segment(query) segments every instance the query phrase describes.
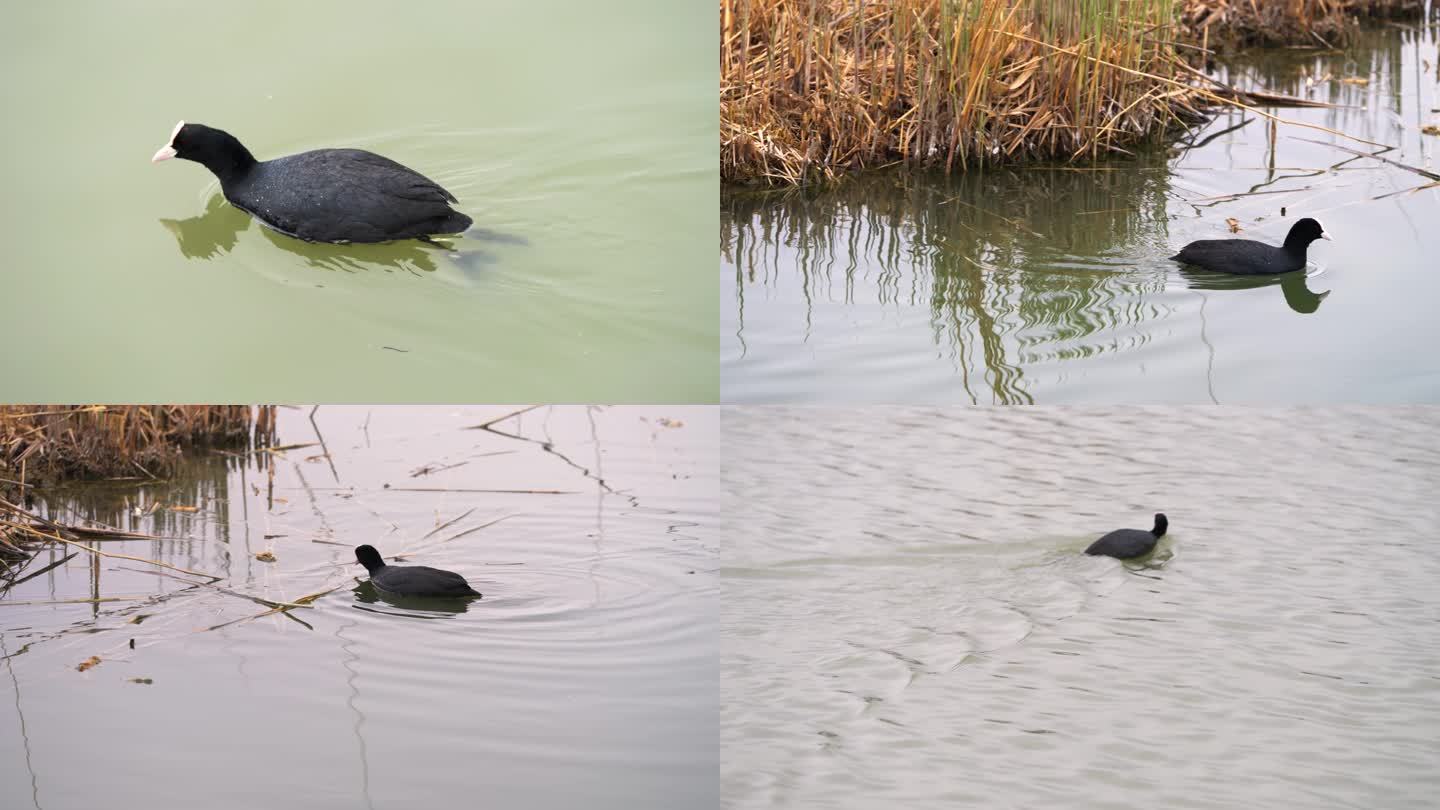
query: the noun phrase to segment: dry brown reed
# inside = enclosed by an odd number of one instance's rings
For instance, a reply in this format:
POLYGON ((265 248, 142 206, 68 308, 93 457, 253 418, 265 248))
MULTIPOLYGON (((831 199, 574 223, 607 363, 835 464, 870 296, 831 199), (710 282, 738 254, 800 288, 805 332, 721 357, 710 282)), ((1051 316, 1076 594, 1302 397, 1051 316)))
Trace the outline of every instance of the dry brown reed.
POLYGON ((1417 0, 868 0, 721 0, 721 176, 728 183, 787 185, 833 178, 842 172, 897 163, 955 169, 990 163, 1088 159, 1126 149, 1144 139, 1201 118, 1203 108, 1225 100, 1185 61, 1203 54, 1209 41, 1324 41, 1325 31, 1339 39, 1363 15, 1399 16, 1417 9, 1417 0))
POLYGON ((833 176, 839 171, 897 162, 953 168, 1045 158, 1070 160, 1119 151, 1140 139, 1197 116, 1200 100, 1181 76, 1171 30, 1173 0, 979 0, 722 0, 721 167, 724 181, 786 184, 833 176))
POLYGON ((1179 14, 1181 36, 1213 48, 1259 45, 1307 45, 1323 47, 1336 47, 1350 42, 1364 20, 1410 17, 1423 13, 1423 0, 1262 0, 1181 0, 1179 14))
POLYGON ((173 472, 184 447, 253 441, 263 444, 273 443, 275 417, 274 406, 190 406, 170 405, 136 406, 0 405, 0 475, 11 488, 19 483, 44 484, 64 479, 122 477, 163 477, 173 472))
MULTIPOLYGON (((25 549, 45 540, 69 541, 60 537, 41 536, 27 512, 3 499, 24 504, 30 488, 76 479, 133 477, 156 478, 173 474, 185 447, 244 443, 275 444, 275 406, 206 406, 0 405, 0 557, 25 557, 25 549)), ((85 536, 87 529, 50 525, 54 533, 63 528, 73 536, 85 536)), ((130 536, 117 530, 113 536, 130 536)))

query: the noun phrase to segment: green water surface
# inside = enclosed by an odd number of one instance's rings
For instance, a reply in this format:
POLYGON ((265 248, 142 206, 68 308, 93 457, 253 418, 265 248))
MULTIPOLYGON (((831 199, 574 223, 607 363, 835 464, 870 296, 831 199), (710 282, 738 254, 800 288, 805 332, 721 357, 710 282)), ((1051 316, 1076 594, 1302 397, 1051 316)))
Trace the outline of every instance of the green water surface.
POLYGON ((519 401, 704 401, 716 399, 716 299, 708 244, 715 227, 715 65, 695 54, 714 46, 710 9, 648 0, 553 7, 518 2, 387 4, 261 2, 229 6, 160 2, 7 4, 0 16, 0 104, 5 114, 0 160, 4 317, 0 319, 0 399, 7 401, 519 401), (276 235, 222 201, 216 179, 197 163, 149 161, 180 119, 226 128, 262 160, 326 146, 368 148, 411 166, 453 192, 476 227, 448 253, 410 242, 381 246, 315 245, 276 235))

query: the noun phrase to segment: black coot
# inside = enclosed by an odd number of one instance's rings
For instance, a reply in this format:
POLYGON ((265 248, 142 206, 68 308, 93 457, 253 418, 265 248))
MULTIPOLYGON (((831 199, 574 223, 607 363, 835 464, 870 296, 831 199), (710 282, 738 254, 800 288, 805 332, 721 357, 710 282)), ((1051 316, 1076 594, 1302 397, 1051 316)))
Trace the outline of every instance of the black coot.
POLYGON ((176 157, 201 163, 219 179, 225 198, 275 231, 311 242, 368 243, 460 233, 472 225, 472 219, 448 206, 457 199, 437 184, 405 166, 371 152, 354 149, 322 149, 260 162, 231 134, 210 127, 180 121, 167 144, 154 155, 152 163, 176 157))
POLYGON ((1086 549, 1085 553, 1091 555, 1103 555, 1124 559, 1142 556, 1151 552, 1154 548, 1159 538, 1165 534, 1168 527, 1168 521, 1164 514, 1157 512, 1153 529, 1149 531, 1126 529, 1113 531, 1103 536, 1086 549))
POLYGON ((386 564, 377 550, 368 544, 355 548, 356 560, 365 566, 369 573, 371 582, 376 588, 396 595, 427 597, 481 597, 480 593, 474 590, 460 574, 424 566, 394 566, 386 564))
POLYGON ((1201 240, 1188 244, 1171 259, 1217 272, 1248 275, 1277 274, 1302 269, 1305 265, 1308 246, 1317 239, 1332 239, 1315 219, 1303 218, 1292 226, 1282 247, 1276 247, 1253 240, 1242 239, 1201 240))

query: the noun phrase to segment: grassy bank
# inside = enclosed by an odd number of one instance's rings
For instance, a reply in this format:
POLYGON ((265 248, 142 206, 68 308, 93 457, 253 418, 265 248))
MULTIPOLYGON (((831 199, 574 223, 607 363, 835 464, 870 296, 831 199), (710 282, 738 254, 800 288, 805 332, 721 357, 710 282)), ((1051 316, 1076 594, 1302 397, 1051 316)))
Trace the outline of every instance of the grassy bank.
POLYGON ((788 184, 845 170, 895 162, 961 168, 980 162, 1013 162, 1038 158, 1086 158, 1120 150, 1138 139, 1196 116, 1197 100, 1184 81, 1170 30, 1175 11, 1171 0, 1083 0, 1077 3, 1048 0, 893 0, 859 3, 849 0, 727 0, 722 6, 722 68, 721 72, 722 176, 725 181, 788 184))
POLYGON ((1183 38, 1211 49, 1250 46, 1295 46, 1338 47, 1348 43, 1365 20, 1416 17, 1423 13, 1424 4, 1419 0, 1228 0, 1182 0, 1179 4, 1179 29, 1183 38))
POLYGON ((272 442, 274 427, 274 406, 42 406, 0 405, 0 477, 7 487, 42 485, 70 479, 128 477, 164 477, 171 473, 186 446, 243 443, 254 437, 263 444, 272 442))
POLYGON ((842 172, 897 163, 955 170, 986 163, 1089 159, 1126 150, 1140 141, 1201 118, 1203 108, 1217 99, 1189 62, 1204 53, 1198 42, 1245 41, 1246 31, 1291 40, 1323 41, 1305 32, 1329 32, 1339 41, 1361 13, 1404 14, 1414 0, 1288 0, 1260 3, 1233 0, 721 0, 721 174, 726 183, 789 185, 832 178, 842 172))
POLYGON ((0 405, 0 558, 24 559, 24 548, 38 539, 32 530, 34 519, 22 510, 28 489, 68 480, 124 477, 159 478, 172 474, 186 447, 257 443, 263 445, 274 444, 275 406, 44 406, 0 405))

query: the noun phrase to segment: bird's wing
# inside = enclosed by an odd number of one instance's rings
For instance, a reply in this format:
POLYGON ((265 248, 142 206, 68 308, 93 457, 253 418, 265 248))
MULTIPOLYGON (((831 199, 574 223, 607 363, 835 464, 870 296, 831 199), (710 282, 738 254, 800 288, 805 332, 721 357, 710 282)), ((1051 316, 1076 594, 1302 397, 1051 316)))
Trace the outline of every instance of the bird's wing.
POLYGON ((474 591, 463 577, 456 573, 423 566, 396 566, 388 567, 383 577, 383 588, 390 590, 399 590, 417 586, 422 586, 431 592, 465 594, 474 591))

